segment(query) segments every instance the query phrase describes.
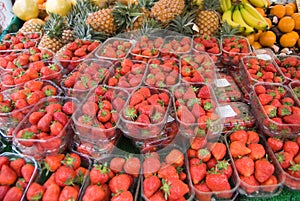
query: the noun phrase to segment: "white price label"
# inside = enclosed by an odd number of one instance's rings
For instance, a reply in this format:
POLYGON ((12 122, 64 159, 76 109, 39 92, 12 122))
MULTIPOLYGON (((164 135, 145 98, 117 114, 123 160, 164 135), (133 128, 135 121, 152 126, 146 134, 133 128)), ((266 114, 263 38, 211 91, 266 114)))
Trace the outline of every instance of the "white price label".
POLYGON ((171 115, 169 115, 167 121, 167 122, 171 122, 175 120, 171 115))
POLYGON ((259 54, 257 55, 258 59, 267 60, 271 60, 272 59, 270 55, 266 54, 259 54))
POLYGON ((228 80, 224 78, 220 79, 216 79, 215 81, 215 85, 220 88, 223 87, 227 87, 232 85, 228 82, 228 80))
POLYGON ((217 111, 221 117, 225 118, 229 117, 233 117, 237 115, 237 114, 230 105, 226 105, 224 106, 219 106, 217 109, 217 111))

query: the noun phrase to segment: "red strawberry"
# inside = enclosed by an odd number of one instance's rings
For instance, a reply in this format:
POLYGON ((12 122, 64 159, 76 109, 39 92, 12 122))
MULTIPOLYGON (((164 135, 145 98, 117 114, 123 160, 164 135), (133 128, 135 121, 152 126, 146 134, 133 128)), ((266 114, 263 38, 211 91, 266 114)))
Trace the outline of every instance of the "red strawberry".
POLYGON ((162 184, 160 180, 157 176, 153 176, 146 178, 143 182, 143 187, 144 195, 148 198, 149 198, 158 190, 159 190, 162 184))
POLYGON ((288 152, 282 151, 284 152, 280 152, 275 154, 276 156, 276 158, 280 164, 283 169, 287 169, 288 168, 292 165, 293 161, 293 154, 292 154, 288 152))
POLYGON ((201 87, 198 93, 197 97, 199 98, 206 99, 210 99, 211 95, 210 96, 210 91, 208 87, 209 86, 205 86, 201 87))
POLYGON ((201 179, 204 179, 206 175, 206 169, 207 167, 205 163, 198 163, 200 164, 196 164, 190 165, 190 171, 191 177, 193 184, 197 184, 203 180, 201 179))
POLYGON ((233 141, 232 143, 231 141, 230 148, 230 152, 234 158, 238 158, 238 157, 247 155, 247 154, 251 153, 251 150, 245 146, 246 145, 239 141, 233 141))
POLYGON ((247 177, 251 176, 254 172, 254 164, 255 166, 253 159, 249 158, 251 157, 245 156, 243 157, 236 160, 235 159, 235 163, 237 170, 239 173, 240 174, 246 177, 247 177))
POLYGON ((268 180, 274 172, 275 170, 274 165, 265 159, 263 159, 255 161, 255 178, 261 183, 262 183, 268 180))
POLYGON ((260 102, 263 106, 268 104, 269 103, 273 100, 273 97, 271 95, 267 94, 259 94, 258 97, 260 102))

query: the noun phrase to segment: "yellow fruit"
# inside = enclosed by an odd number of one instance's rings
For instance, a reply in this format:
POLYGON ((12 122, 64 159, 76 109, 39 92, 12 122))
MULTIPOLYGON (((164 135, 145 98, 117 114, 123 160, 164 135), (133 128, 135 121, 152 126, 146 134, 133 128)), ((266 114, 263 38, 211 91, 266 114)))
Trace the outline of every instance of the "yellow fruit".
POLYGON ((273 46, 276 41, 276 34, 274 32, 270 31, 265 31, 267 32, 264 32, 260 35, 259 40, 259 42, 262 46, 269 47, 273 46))
POLYGON ((279 44, 283 47, 291 47, 295 46, 295 45, 297 42, 299 38, 299 36, 297 32, 293 31, 282 35, 279 42, 281 43, 279 44))
POLYGON ((246 37, 251 45, 255 42, 255 34, 249 34, 251 35, 247 35, 246 37))
POLYGON ((300 13, 295 13, 292 15, 292 19, 293 18, 295 22, 295 26, 294 29, 296 30, 300 30, 300 13))
POLYGON ((284 17, 286 13, 286 9, 284 5, 279 4, 277 5, 276 5, 271 8, 270 13, 278 17, 279 18, 280 18, 284 17))
POLYGON ((293 18, 289 16, 286 16, 284 17, 279 20, 278 27, 281 32, 286 33, 290 32, 294 29, 295 25, 295 22, 293 18))
POLYGON ((67 14, 72 7, 72 2, 69 0, 47 0, 46 5, 46 9, 47 13, 53 13, 58 14, 63 16, 67 15, 67 14))
POLYGON ((262 47, 262 46, 259 42, 255 41, 252 45, 254 49, 261 49, 262 47))
POLYGON ((286 15, 291 16, 294 12, 295 14, 296 9, 296 5, 294 3, 290 3, 285 5, 286 11, 286 15))
POLYGON ((38 16, 38 5, 36 1, 34 0, 18 0, 14 3, 13 7, 13 11, 15 15, 19 18, 24 21, 26 21, 33 18, 37 18, 38 16))

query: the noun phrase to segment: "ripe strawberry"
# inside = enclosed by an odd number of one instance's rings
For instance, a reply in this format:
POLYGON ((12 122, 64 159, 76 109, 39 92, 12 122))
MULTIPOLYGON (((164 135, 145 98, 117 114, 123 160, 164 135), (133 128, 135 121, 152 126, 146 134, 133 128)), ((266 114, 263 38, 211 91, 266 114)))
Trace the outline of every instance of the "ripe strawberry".
POLYGON ((276 156, 276 158, 280 164, 283 169, 287 169, 288 168, 292 165, 293 161, 293 154, 292 154, 288 152, 282 151, 283 152, 279 152, 275 154, 276 156))
POLYGON ((256 160, 260 159, 264 157, 266 152, 264 146, 261 144, 251 144, 247 146, 251 151, 252 152, 248 155, 251 159, 256 160))
POLYGON ((283 147, 283 141, 278 138, 273 137, 269 137, 267 141, 267 143, 269 146, 273 151, 273 152, 277 152, 281 150, 283 147))
POLYGON ((267 94, 259 94, 258 97, 260 102, 263 106, 268 104, 269 103, 273 100, 273 97, 271 95, 267 94))
POLYGON ((234 158, 236 158, 247 155, 247 154, 251 153, 251 150, 245 146, 246 145, 239 141, 233 141, 232 143, 231 141, 230 148, 230 152, 234 158))
POLYGON ((127 174, 121 174, 113 177, 109 182, 109 187, 112 192, 112 193, 116 193, 120 191, 127 191, 131 185, 132 181, 132 178, 127 174))
POLYGON ((160 180, 157 176, 153 176, 146 178, 143 182, 143 187, 144 195, 148 198, 149 198, 158 190, 159 190, 162 184, 160 180))
POLYGON ((288 140, 289 141, 285 141, 283 147, 283 149, 284 151, 289 153, 293 155, 293 156, 297 155, 299 150, 299 146, 296 142, 288 140))
POLYGON ((204 179, 206 175, 206 171, 207 167, 205 163, 200 163, 196 164, 190 165, 190 169, 189 169, 191 176, 191 177, 193 184, 199 184, 199 182, 200 182, 204 179))
POLYGON ((274 165, 265 159, 263 159, 255 161, 255 170, 254 174, 256 179, 261 183, 262 183, 268 180, 274 172, 275 170, 274 165))
POLYGON ((253 159, 249 158, 251 157, 245 156, 236 160, 235 161, 235 165, 240 175, 247 177, 251 176, 254 172, 254 164, 255 166, 253 159))

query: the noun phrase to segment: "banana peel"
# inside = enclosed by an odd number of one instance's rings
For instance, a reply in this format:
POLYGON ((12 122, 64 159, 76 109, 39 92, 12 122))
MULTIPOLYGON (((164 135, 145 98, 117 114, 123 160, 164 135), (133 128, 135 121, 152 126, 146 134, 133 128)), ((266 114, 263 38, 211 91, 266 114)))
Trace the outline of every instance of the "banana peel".
POLYGON ((35 0, 18 0, 14 3, 13 7, 13 11, 16 16, 20 19, 24 21, 26 21, 30 19, 38 17, 39 12, 38 7, 37 1, 35 0))

